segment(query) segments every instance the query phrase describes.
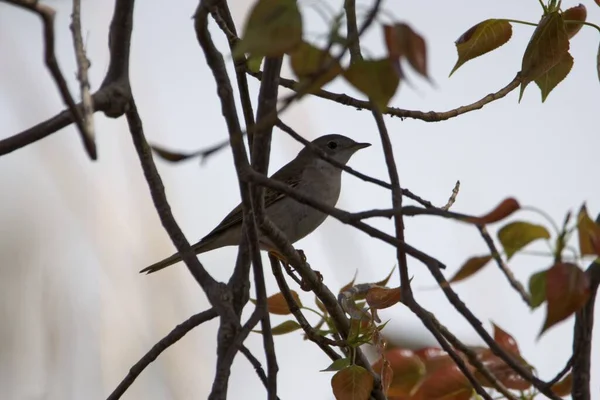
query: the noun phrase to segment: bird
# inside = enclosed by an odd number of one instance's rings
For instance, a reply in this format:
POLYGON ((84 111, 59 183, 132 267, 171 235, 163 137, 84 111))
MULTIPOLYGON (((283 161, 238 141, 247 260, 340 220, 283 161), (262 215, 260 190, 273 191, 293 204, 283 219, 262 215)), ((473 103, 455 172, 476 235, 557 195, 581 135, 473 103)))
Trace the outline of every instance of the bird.
MULTIPOLYGON (((329 206, 335 206, 340 196, 342 170, 325 160, 306 145, 295 158, 272 175, 272 179, 280 181, 329 206)), ((328 215, 305 204, 299 202, 270 188, 265 188, 264 193, 265 214, 286 236, 289 241, 293 244, 311 233, 322 224, 328 215)), ((222 247, 239 245, 242 232, 242 208, 240 204, 231 211, 212 231, 191 247, 197 255, 222 247)), ((339 163, 346 165, 350 159, 358 150, 371 146, 371 143, 359 143, 345 136, 337 134, 329 134, 314 139, 311 143, 339 163)), ((157 272, 182 260, 179 252, 178 252, 139 271, 148 274, 157 272)), ((261 250, 271 251, 280 254, 274 244, 259 232, 259 246, 261 250)))

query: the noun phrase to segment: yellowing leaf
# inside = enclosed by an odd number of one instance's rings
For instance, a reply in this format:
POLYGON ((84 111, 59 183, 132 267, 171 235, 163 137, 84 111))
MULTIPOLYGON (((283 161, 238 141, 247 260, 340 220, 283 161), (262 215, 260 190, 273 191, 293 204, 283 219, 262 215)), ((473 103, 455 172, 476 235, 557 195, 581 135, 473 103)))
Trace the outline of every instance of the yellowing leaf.
POLYGON ((404 23, 400 23, 393 25, 384 25, 384 36, 390 58, 397 60, 403 57, 407 60, 414 70, 424 77, 428 78, 427 67, 427 62, 426 45, 425 40, 408 25, 404 23))
POLYGON ((522 62, 520 100, 528 84, 540 77, 561 61, 569 49, 569 43, 567 34, 562 17, 557 11, 546 14, 542 19, 535 30, 525 51, 522 62))
POLYGON ((484 256, 473 257, 469 258, 461 267, 455 275, 451 278, 449 282, 452 283, 458 282, 467 278, 477 272, 487 264, 491 260, 492 256, 488 255, 484 256))
POLYGON ((396 92, 400 81, 399 75, 393 63, 389 58, 375 60, 360 60, 352 64, 344 72, 344 77, 350 84, 363 93, 381 110, 385 108, 396 92))
POLYGON ((557 323, 562 321, 583 307, 587 301, 590 295, 590 284, 588 276, 576 264, 566 263, 558 263, 551 267, 546 274, 546 287, 547 313, 545 322, 540 335, 557 323))
POLYGON ((587 12, 586 7, 582 4, 578 4, 580 5, 565 10, 562 14, 563 21, 565 21, 565 28, 567 35, 569 39, 576 35, 583 26, 584 25, 580 23, 566 22, 567 21, 580 21, 585 22, 587 17, 587 12))
MULTIPOLYGON (((268 312, 273 314, 280 315, 287 315, 291 313, 289 309, 288 305, 282 293, 280 292, 267 298, 267 306, 268 312)), ((298 295, 295 291, 291 290, 291 294, 298 306, 301 308, 302 304, 298 295)))
POLYGON ((338 76, 343 71, 340 65, 329 53, 303 41, 301 44, 290 53, 290 65, 292 70, 299 80, 302 92, 309 93, 314 93, 324 85, 338 76), (307 84, 307 87, 302 87, 307 84))
POLYGON ((510 40, 512 33, 512 26, 508 21, 499 19, 489 19, 479 23, 468 30, 455 42, 458 54, 458 59, 450 74, 450 76, 461 66, 466 62, 498 48, 510 40))
POLYGON ((278 57, 297 46, 302 41, 302 18, 296 0, 258 0, 253 7, 245 24, 242 37, 233 50, 233 58, 240 58, 247 52, 253 56, 278 57))
POLYGON ((501 228, 498 232, 498 237, 503 247, 508 260, 509 259, 520 250, 532 242, 538 239, 550 239, 550 234, 545 227, 521 221, 513 222, 501 228))
POLYGON ((391 289, 390 288, 374 287, 369 289, 366 296, 366 300, 369 305, 373 308, 378 309, 384 309, 396 304, 401 301, 401 294, 400 287, 391 289))
POLYGON ((516 199, 512 198, 507 198, 501 202, 498 206, 488 213, 483 216, 471 218, 466 221, 476 224, 483 225, 492 223, 497 222, 507 217, 516 211, 520 209, 520 205, 516 199))
POLYGON ((600 256, 600 226, 593 221, 588 215, 586 206, 584 204, 580 210, 578 217, 578 221, 577 225, 578 229, 578 235, 580 251, 581 255, 593 255, 600 256))
POLYGON ((331 383, 334 395, 337 400, 368 400, 373 387, 373 376, 365 369, 356 365, 351 365, 337 372, 333 377, 331 383))
POLYGON ((567 51, 564 55, 560 62, 555 65, 541 76, 534 81, 541 90, 542 102, 544 102, 551 91, 563 80, 564 80, 571 70, 574 62, 573 58, 567 51))
MULTIPOLYGON (((288 320, 276 326, 271 329, 273 335, 281 335, 295 331, 301 328, 301 327, 297 322, 292 320, 288 320)), ((261 330, 257 330, 253 332, 262 333, 262 331, 261 330)))
POLYGON ((250 71, 254 73, 258 73, 260 70, 260 68, 265 57, 261 56, 256 56, 252 55, 247 61, 247 66, 250 71))
POLYGON ((570 395, 572 390, 572 376, 571 372, 569 372, 566 377, 563 378, 563 379, 552 386, 552 391, 558 396, 564 397, 570 395))
POLYGON ((534 309, 540 306, 546 299, 546 275, 547 271, 545 270, 537 273, 531 276, 529 282, 529 291, 531 298, 531 307, 534 309))

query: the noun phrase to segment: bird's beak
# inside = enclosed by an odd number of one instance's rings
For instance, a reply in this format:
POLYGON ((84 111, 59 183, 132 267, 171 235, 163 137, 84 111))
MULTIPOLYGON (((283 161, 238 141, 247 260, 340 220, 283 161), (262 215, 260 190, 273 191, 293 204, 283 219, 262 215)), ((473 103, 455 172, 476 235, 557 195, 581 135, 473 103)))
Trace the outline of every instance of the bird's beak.
POLYGON ((372 145, 369 143, 355 143, 354 148, 355 146, 356 150, 362 149, 365 148, 369 147, 372 145))

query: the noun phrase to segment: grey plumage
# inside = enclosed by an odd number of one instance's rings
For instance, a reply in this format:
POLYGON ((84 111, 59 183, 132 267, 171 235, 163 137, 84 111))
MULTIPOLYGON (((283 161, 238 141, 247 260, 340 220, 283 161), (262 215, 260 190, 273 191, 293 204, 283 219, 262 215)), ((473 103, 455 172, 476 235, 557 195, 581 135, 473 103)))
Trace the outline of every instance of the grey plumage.
MULTIPOLYGON (((332 206, 336 204, 339 198, 341 187, 341 176, 342 170, 325 161, 306 146, 295 158, 275 173, 271 178, 285 183, 313 197, 317 200, 332 206)), ((273 190, 265 187, 265 213, 281 231, 285 233, 290 242, 294 243, 311 233, 326 219, 327 215, 323 213, 273 190)), ((192 247, 195 253, 200 254, 218 248, 239 244, 242 232, 242 212, 241 205, 237 205, 221 222, 217 227, 192 247)), ((340 163, 346 164, 357 150, 370 146, 368 143, 358 143, 342 135, 333 135, 321 136, 312 142, 316 146, 340 163)), ((177 253, 140 271, 148 273, 156 272, 181 260, 181 256, 177 253)), ((262 250, 276 250, 275 246, 265 237, 259 234, 259 243, 262 250)))

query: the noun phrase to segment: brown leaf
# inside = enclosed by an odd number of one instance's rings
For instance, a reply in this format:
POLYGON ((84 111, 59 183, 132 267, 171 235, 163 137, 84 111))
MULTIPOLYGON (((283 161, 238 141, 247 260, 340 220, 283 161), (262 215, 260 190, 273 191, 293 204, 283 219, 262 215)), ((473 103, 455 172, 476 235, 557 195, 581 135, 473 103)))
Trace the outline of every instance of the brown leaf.
POLYGON ((572 375, 570 371, 563 379, 552 386, 552 391, 558 396, 564 397, 570 395, 572 390, 572 375))
POLYGON ((388 58, 374 60, 362 60, 352 63, 344 72, 344 77, 350 84, 363 93, 382 111, 387 105, 396 92, 400 81, 400 77, 394 65, 393 61, 388 58))
POLYGON ((301 90, 306 93, 313 93, 319 90, 323 86, 338 76, 342 71, 340 64, 327 52, 305 42, 303 42, 290 53, 290 65, 293 72, 298 77, 301 90))
POLYGON ((426 372, 428 376, 434 373, 439 369, 444 368, 449 365, 454 365, 454 360, 450 357, 446 351, 438 347, 426 347, 415 351, 414 353, 422 360, 426 368, 426 372))
POLYGON ((387 395, 393 379, 394 373, 393 369, 392 369, 390 364, 386 359, 383 363, 382 369, 380 373, 382 389, 384 394, 387 395))
POLYGON ((345 285, 339 290, 339 294, 340 294, 347 291, 354 286, 355 280, 356 280, 358 271, 356 270, 353 278, 349 283, 345 285))
POLYGON ((382 280, 374 283, 375 285, 380 286, 386 286, 390 279, 396 269, 396 266, 393 266, 389 274, 382 280))
POLYGON ((472 257, 467 260, 450 280, 449 282, 452 283, 458 282, 467 278, 474 274, 484 267, 492 258, 492 256, 489 255, 485 256, 472 257))
MULTIPOLYGON (((470 399, 473 392, 473 389, 469 381, 456 365, 452 364, 438 370, 427 377, 415 395, 416 398, 427 400, 466 400, 470 399)), ((470 369, 473 370, 472 366, 470 369)))
MULTIPOLYGON (((526 390, 531 387, 531 383, 520 376, 500 358, 494 354, 493 354, 491 350, 486 348, 480 348, 476 353, 480 360, 500 382, 510 389, 517 390, 526 390)), ((476 371, 475 376, 482 385, 488 387, 494 387, 494 385, 486 379, 483 375, 476 371)), ((521 363, 522 366, 531 370, 531 368, 519 354, 513 354, 514 358, 521 363)))
POLYGON ((302 42, 302 17, 295 0, 258 0, 253 7, 245 24, 242 37, 233 50, 233 57, 237 59, 243 57, 245 53, 255 56, 278 57, 291 50, 302 42))
POLYGON ((502 245, 506 254, 507 259, 510 259, 513 255, 526 246, 536 240, 541 239, 550 239, 550 234, 546 228, 542 226, 522 221, 516 221, 508 224, 501 228, 498 232, 498 238, 502 245))
MULTIPOLYGON (((288 305, 282 293, 280 292, 267 298, 267 306, 268 312, 273 314, 280 315, 287 315, 291 313, 289 309, 288 305)), ((302 304, 298 295, 295 291, 291 290, 291 295, 295 300, 300 308, 302 304)))
POLYGON ((509 41, 512 35, 512 26, 508 21, 497 19, 489 19, 479 23, 468 30, 455 42, 458 54, 458 59, 450 74, 450 76, 461 66, 466 62, 487 53, 500 47, 504 44, 509 41))
MULTIPOLYGON (((411 350, 395 348, 387 351, 384 358, 389 362, 390 366, 393 371, 393 377, 388 391, 389 397, 398 396, 408 396, 415 392, 421 384, 425 376, 426 370, 423 361, 411 350)), ((381 370, 383 363, 382 357, 372 366, 375 371, 381 370)))
POLYGON ((516 199, 512 198, 507 198, 501 202, 498 206, 487 214, 481 217, 476 217, 468 219, 466 221, 476 224, 483 225, 492 223, 497 222, 501 220, 506 218, 516 211, 520 209, 520 205, 516 199))
POLYGON ((337 372, 333 377, 331 381, 334 396, 338 400, 368 400, 373 387, 373 376, 365 369, 356 365, 351 365, 337 372))
POLYGON ((190 154, 181 153, 168 150, 154 145, 150 146, 154 153, 164 160, 172 162, 178 162, 186 160, 198 156, 194 153, 190 154))
POLYGON ((589 217, 585 203, 579 211, 577 224, 580 252, 582 256, 587 255, 591 255, 600 256, 600 227, 589 217))
POLYGON ((378 309, 384 309, 392 306, 396 304, 401 301, 401 292, 400 287, 391 289, 391 288, 374 287, 369 289, 366 296, 366 300, 369 305, 373 308, 378 309))
POLYGON ((583 26, 584 25, 580 23, 568 22, 565 21, 580 21, 585 22, 587 17, 587 9, 582 3, 577 6, 573 7, 566 10, 562 13, 562 18, 565 23, 565 28, 567 35, 569 39, 576 35, 583 26))
POLYGON ((546 14, 541 20, 533 34, 523 56, 521 75, 521 87, 519 100, 521 99, 525 89, 529 83, 539 78, 562 60, 564 56, 569 50, 569 43, 563 20, 558 11, 546 14))
POLYGON ((391 59, 397 60, 403 57, 406 58, 414 70, 424 77, 428 78, 427 67, 426 43, 422 36, 416 33, 409 25, 402 23, 398 23, 394 25, 384 25, 384 34, 386 45, 388 49, 388 53, 391 59))
POLYGON ((564 55, 560 62, 555 65, 534 81, 541 90, 542 102, 544 102, 549 94, 558 84, 564 80, 571 70, 574 63, 573 57, 567 52, 564 55))
POLYGON ((547 314, 545 322, 540 335, 552 326, 565 319, 583 307, 587 301, 590 295, 590 284, 588 276, 577 265, 570 263, 558 263, 551 267, 546 274, 546 286, 547 314))
POLYGON ((517 355, 520 356, 520 352, 516 340, 512 336, 495 324, 493 324, 494 330, 494 339, 502 349, 513 355, 517 355))

